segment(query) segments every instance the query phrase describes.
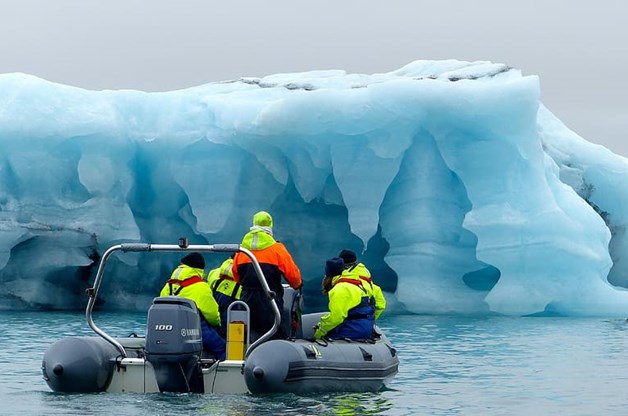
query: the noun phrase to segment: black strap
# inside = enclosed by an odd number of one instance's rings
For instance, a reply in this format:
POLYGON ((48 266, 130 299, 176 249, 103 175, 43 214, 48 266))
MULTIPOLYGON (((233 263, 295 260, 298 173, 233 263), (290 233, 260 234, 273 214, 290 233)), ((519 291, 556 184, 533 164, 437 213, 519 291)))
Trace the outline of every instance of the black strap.
POLYGON ((237 293, 240 287, 240 283, 238 282, 236 282, 235 286, 234 284, 234 288, 231 293, 230 296, 232 300, 236 300, 237 293))
POLYGON ((236 282, 235 283, 234 287, 232 291, 229 296, 230 296, 231 300, 233 301, 237 299, 236 296, 238 291, 240 287, 241 286, 239 282, 237 282, 234 281, 236 280, 221 278, 223 277, 220 277, 213 283, 212 288, 212 292, 216 292, 218 287, 224 280, 233 281, 236 282))

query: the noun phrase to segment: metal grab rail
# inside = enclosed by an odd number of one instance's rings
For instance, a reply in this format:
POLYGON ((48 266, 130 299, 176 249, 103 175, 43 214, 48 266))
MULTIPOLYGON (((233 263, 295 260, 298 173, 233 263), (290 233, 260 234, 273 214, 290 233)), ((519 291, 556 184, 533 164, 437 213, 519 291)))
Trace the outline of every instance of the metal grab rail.
POLYGON ((100 288, 107 263, 113 253, 117 251, 130 252, 224 252, 232 253, 240 251, 249 257, 253 265, 261 285, 265 292, 271 304, 275 317, 274 323, 270 330, 263 335, 247 348, 245 359, 254 348, 272 337, 278 329, 281 321, 281 315, 274 297, 276 295, 270 289, 257 259, 251 251, 236 244, 191 245, 187 245, 187 239, 180 239, 178 244, 125 243, 112 246, 106 250, 100 261, 93 286, 85 291, 89 297, 86 309, 87 323, 93 331, 115 347, 123 357, 127 357, 124 347, 117 341, 97 326, 93 320, 93 311, 100 288))

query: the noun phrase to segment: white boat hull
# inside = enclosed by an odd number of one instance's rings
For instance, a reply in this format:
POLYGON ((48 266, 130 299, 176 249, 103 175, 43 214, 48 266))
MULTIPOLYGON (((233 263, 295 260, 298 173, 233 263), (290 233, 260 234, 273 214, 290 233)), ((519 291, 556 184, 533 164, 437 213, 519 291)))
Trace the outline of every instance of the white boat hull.
MULTIPOLYGON (((117 363, 113 371, 111 381, 104 391, 115 393, 155 393, 160 391, 152 364, 144 359, 136 358, 126 358, 117 363)), ((210 361, 202 368, 204 393, 213 393, 241 394, 249 392, 242 376, 242 369, 245 361, 235 360, 230 360, 218 362, 210 361)))

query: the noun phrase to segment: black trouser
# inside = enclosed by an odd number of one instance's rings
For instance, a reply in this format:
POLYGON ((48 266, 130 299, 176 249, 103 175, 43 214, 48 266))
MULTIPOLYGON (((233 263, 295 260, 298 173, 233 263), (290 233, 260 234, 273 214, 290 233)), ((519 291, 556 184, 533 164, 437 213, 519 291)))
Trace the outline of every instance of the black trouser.
MULTIPOLYGON (((267 298, 263 290, 259 289, 242 287, 241 300, 247 304, 250 310, 250 322, 251 338, 254 340, 260 337, 271 329, 274 323, 275 316, 270 302, 267 298)), ((272 338, 275 339, 286 339, 287 337, 280 322, 279 328, 272 338)), ((281 314, 283 310, 283 297, 278 296, 275 300, 281 314)))

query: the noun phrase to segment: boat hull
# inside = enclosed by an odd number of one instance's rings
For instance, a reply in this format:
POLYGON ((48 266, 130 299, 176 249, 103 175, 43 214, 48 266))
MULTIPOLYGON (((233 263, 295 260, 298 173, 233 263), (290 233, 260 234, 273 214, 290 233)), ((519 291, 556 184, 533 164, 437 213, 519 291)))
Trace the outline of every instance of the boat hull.
MULTIPOLYGON (((199 360, 204 393, 254 394, 285 393, 307 394, 318 392, 354 392, 379 391, 398 371, 399 361, 395 350, 383 335, 376 342, 367 342, 339 340, 330 342, 307 340, 272 340, 262 344, 253 351, 246 360, 229 360, 225 361, 199 360)), ((117 349, 100 337, 66 337, 51 345, 44 355, 42 371, 48 385, 54 392, 82 393, 99 392, 124 392, 147 393, 160 391, 154 366, 143 357, 144 338, 115 338, 126 349, 127 357, 123 358, 117 349)))
POLYGON ((397 374, 399 362, 396 351, 383 335, 378 341, 369 342, 342 340, 328 341, 298 340, 275 340, 266 342, 254 350, 247 359, 244 366, 244 378, 249 391, 256 394, 275 393, 289 393, 304 394, 320 392, 335 392, 339 391, 356 392, 378 391, 397 374))
POLYGON ((120 354, 116 348, 100 337, 68 337, 60 340, 51 345, 45 353, 42 364, 42 371, 44 379, 53 391, 64 392, 77 392, 81 393, 105 391, 111 380, 113 365, 113 359, 120 354))

